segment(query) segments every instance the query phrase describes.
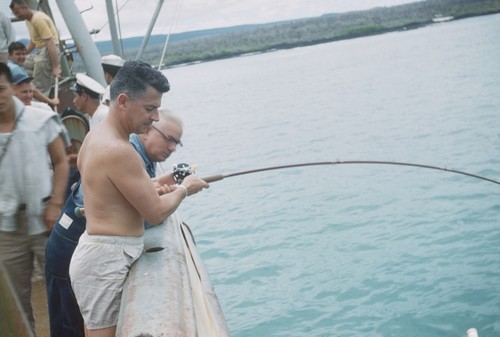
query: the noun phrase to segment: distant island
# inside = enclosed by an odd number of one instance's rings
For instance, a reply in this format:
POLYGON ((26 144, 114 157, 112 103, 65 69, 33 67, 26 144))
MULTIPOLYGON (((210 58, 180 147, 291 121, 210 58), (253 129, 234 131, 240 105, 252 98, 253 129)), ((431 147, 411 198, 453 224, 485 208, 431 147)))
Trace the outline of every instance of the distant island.
MULTIPOLYGON (((311 45, 384 33, 394 31, 402 31, 421 27, 438 22, 461 19, 476 16, 500 13, 500 0, 428 0, 408 4, 389 7, 379 7, 374 9, 337 14, 328 14, 318 17, 284 21, 266 24, 247 25, 174 34, 170 36, 166 54, 161 68, 233 57, 254 53, 311 45)), ((162 57, 166 35, 156 35, 151 37, 141 60, 157 66, 162 57)), ((143 37, 123 39, 124 58, 129 59, 136 58, 143 37)), ((95 42, 102 55, 112 53, 111 41, 95 42)), ((78 68, 78 61, 74 64, 78 68)))

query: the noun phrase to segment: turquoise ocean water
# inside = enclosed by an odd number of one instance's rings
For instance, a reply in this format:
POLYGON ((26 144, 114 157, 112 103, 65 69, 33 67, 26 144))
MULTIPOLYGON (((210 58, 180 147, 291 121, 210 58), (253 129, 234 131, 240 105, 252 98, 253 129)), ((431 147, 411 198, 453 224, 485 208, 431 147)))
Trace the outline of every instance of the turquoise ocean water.
MULTIPOLYGON (((193 231, 233 337, 366 336, 377 337, 464 336, 468 328, 475 327, 481 337, 500 336, 500 185, 446 172, 408 167, 376 165, 332 165, 279 170, 228 178, 212 184, 210 189, 186 200, 179 211, 193 231)), ((430 25, 419 29, 168 69, 164 70, 173 88, 164 98, 164 105, 181 115, 185 123, 184 146, 163 165, 168 169, 176 162, 196 163, 199 176, 223 174, 277 165, 338 160, 378 160, 417 163, 462 170, 500 181, 500 14, 430 25)))

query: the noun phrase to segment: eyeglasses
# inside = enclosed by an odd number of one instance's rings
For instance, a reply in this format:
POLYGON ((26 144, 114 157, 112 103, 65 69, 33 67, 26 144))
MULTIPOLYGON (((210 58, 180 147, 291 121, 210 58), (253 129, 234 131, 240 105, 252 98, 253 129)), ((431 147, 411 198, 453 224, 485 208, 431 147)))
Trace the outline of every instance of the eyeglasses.
POLYGON ((181 141, 180 140, 176 140, 174 137, 166 135, 161 131, 153 125, 150 126, 158 132, 159 132, 165 142, 169 144, 175 144, 176 146, 180 145, 182 147, 183 145, 181 141))

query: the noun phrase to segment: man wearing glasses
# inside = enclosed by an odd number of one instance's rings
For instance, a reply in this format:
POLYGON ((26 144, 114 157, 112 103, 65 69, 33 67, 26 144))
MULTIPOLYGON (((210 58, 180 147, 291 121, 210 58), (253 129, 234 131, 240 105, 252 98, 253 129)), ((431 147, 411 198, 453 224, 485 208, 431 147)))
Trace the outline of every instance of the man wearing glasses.
MULTIPOLYGON (((75 208, 83 208, 83 196, 80 183, 77 183, 76 188, 68 198, 49 238, 46 249, 46 284, 48 299, 51 336, 56 337, 70 336, 77 337, 85 336, 82 316, 71 287, 69 276, 69 267, 70 261, 79 239, 86 227, 86 217, 75 215, 75 208)), ((149 176, 155 181, 157 174, 157 164, 166 160, 176 150, 178 145, 182 146, 181 140, 183 129, 182 120, 167 110, 159 110, 160 121, 156 122, 143 134, 131 134, 129 140, 144 162, 145 168, 149 176)), ((146 229, 153 226, 145 221, 144 225, 146 229)), ((164 176, 172 176, 171 172, 164 176)))

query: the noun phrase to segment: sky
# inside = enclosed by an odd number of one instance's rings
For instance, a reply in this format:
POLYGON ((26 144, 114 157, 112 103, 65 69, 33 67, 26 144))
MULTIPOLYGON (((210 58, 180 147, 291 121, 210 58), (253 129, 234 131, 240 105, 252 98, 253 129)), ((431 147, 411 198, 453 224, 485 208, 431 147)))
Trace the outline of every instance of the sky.
MULTIPOLYGON (((165 0, 152 34, 165 34, 214 28, 227 27, 237 25, 273 22, 298 18, 319 16, 326 13, 336 13, 402 4, 420 0, 165 0)), ((116 21, 120 23, 121 37, 143 36, 147 31, 149 24, 159 0, 111 0, 116 10, 120 8, 116 21)), ((92 36, 95 41, 109 40, 110 36, 106 6, 106 0, 74 0, 89 31, 95 29, 100 29, 99 33, 92 36)), ((70 37, 64 21, 57 8, 56 0, 49 0, 57 27, 63 40, 70 37)), ((23 22, 18 22, 13 24, 17 34, 17 39, 28 38, 28 33, 23 22)), ((0 10, 9 16, 13 16, 9 7, 10 0, 1 0, 0 10)))

